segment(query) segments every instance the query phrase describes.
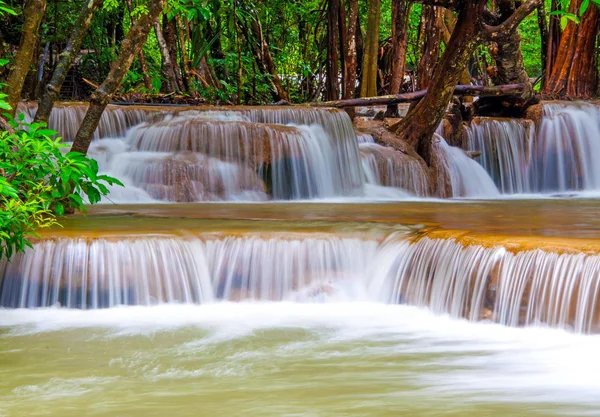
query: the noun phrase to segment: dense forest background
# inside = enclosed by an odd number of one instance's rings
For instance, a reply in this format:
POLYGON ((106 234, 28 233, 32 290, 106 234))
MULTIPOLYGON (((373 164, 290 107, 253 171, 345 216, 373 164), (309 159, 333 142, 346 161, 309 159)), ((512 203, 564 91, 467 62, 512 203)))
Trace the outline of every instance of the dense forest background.
MULTIPOLYGON (((169 0, 121 86, 120 93, 143 94, 174 93, 201 97, 210 102, 238 104, 258 104, 286 100, 293 103, 377 95, 414 91, 427 87, 427 81, 445 49, 456 21, 456 14, 452 9, 402 0, 169 0), (347 73, 351 59, 355 60, 355 76, 347 73), (402 74, 399 82, 393 78, 399 67, 402 74), (374 71, 370 66, 374 56, 376 61, 374 71), (335 87, 327 80, 337 80, 335 87)), ((99 0, 88 31, 84 36, 81 51, 60 90, 60 99, 86 99, 106 77, 131 26, 148 6, 144 0, 99 0)), ((596 96, 598 13, 588 0, 570 2, 548 2, 527 16, 519 26, 522 63, 536 90, 540 89, 548 72, 547 56, 558 53, 560 33, 568 31, 568 26, 583 26, 582 17, 594 14, 593 54, 593 84, 589 92, 575 95, 590 98, 596 96)), ((89 0, 38 0, 37 8, 45 7, 33 47, 33 59, 21 96, 33 100, 39 99, 43 87, 47 84, 70 37, 82 9, 89 0)), ((3 3, 13 12, 4 14, 0 23, 0 56, 9 60, 0 75, 6 80, 20 42, 27 6, 36 2, 8 0, 3 3)), ((470 59, 460 84, 492 85, 497 71, 496 56, 499 48, 492 42, 481 42, 470 59)), ((556 90, 551 92, 560 96, 566 91, 556 90)))

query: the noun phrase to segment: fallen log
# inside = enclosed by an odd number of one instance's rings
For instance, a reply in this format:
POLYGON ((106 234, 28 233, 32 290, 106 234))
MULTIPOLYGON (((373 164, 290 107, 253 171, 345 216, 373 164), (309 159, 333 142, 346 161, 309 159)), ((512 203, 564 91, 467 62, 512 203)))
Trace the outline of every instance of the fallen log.
MULTIPOLYGON (((402 103, 407 103, 420 100, 426 95, 427 90, 420 90, 414 92, 394 95, 342 100, 322 102, 315 102, 308 104, 312 107, 332 107, 339 108, 363 106, 386 105, 390 105, 402 103)), ((457 96, 498 97, 516 95, 522 94, 525 88, 524 84, 506 84, 508 85, 490 86, 462 85, 457 85, 453 95, 457 96)))

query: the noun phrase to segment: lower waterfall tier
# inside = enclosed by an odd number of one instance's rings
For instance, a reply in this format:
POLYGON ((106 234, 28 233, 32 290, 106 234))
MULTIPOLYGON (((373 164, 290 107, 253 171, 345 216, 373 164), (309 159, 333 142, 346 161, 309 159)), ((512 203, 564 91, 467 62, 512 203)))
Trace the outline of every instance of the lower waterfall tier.
MULTIPOLYGON (((547 237, 542 241, 520 237, 480 235, 415 225, 410 227, 395 223, 352 223, 307 220, 297 222, 235 221, 227 225, 213 221, 192 220, 186 225, 179 219, 162 219, 164 229, 143 230, 142 218, 129 218, 134 229, 121 233, 105 228, 83 237, 70 237, 60 233, 41 239, 33 250, 0 267, 0 306, 12 308, 31 308, 57 306, 86 309, 106 308, 121 305, 150 305, 168 303, 198 304, 246 300, 312 302, 365 301, 422 306, 435 312, 473 321, 488 320, 509 326, 547 325, 583 333, 600 332, 600 308, 596 302, 600 291, 600 245, 591 239, 574 239, 566 245, 564 239, 547 237), (195 230, 188 225, 195 223, 206 227, 195 230)), ((100 223, 110 224, 110 218, 100 217, 100 223)))

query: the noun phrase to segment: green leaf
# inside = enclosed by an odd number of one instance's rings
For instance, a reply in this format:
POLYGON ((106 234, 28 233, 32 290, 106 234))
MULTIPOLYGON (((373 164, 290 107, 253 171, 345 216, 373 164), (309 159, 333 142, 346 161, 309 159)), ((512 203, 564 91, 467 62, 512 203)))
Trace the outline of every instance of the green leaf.
POLYGON ((70 193, 69 198, 74 204, 73 208, 78 208, 84 206, 85 204, 83 200, 79 195, 75 194, 71 194, 70 193))
POLYGON ((12 108, 8 103, 4 101, 0 101, 0 109, 1 109, 9 111, 13 109, 12 108))
POLYGON ((590 0, 583 0, 581 4, 579 12, 580 16, 584 16, 583 15, 587 10, 589 6, 590 2, 590 0))
POLYGON ((55 211, 58 216, 64 216, 65 209, 63 204, 59 202, 55 204, 55 211))

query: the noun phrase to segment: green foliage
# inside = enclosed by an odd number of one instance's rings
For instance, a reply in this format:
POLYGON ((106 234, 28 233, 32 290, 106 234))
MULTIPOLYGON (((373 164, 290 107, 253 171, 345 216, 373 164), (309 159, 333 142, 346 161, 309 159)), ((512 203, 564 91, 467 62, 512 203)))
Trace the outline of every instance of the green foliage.
MULTIPOLYGON (((19 130, 12 134, 7 131, 0 132, 0 204, 0 257, 9 257, 16 251, 22 250, 29 245, 27 238, 35 235, 37 229, 48 227, 56 224, 56 216, 63 216, 67 210, 76 210, 85 211, 83 195, 90 204, 98 203, 103 195, 107 195, 109 191, 105 185, 121 184, 118 180, 104 175, 99 175, 97 162, 77 152, 62 153, 66 145, 60 143, 61 138, 53 139, 57 132, 45 129, 44 124, 27 124, 21 122, 19 130)), ((10 123, 16 128, 18 123, 10 123)))
MULTIPOLYGON (((75 210, 86 211, 83 196, 93 205, 110 192, 106 185, 122 185, 117 179, 104 175, 99 175, 97 162, 80 153, 74 152, 62 153, 66 145, 60 143, 61 138, 54 139, 56 132, 46 129, 43 123, 28 124, 24 122, 22 113, 18 122, 6 115, 14 132, 6 130, 0 131, 0 258, 9 258, 16 252, 32 246, 28 239, 37 235, 36 231, 57 224, 56 216, 62 216, 67 211, 75 210)), ((4 99, 8 96, 0 92, 0 109, 11 110, 10 106, 4 99)), ((5 60, 0 60, 0 66, 5 65, 5 60)))

